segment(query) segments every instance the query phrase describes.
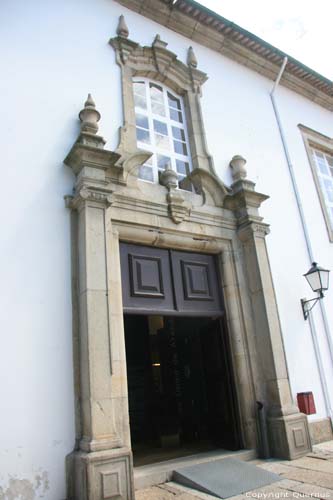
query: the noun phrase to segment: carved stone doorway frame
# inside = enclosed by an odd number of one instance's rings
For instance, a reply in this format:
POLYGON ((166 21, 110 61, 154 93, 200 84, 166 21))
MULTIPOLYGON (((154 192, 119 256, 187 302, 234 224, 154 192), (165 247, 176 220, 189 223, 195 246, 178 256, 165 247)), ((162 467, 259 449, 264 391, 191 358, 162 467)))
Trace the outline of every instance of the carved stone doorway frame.
MULTIPOLYGON (((304 455, 311 449, 306 415, 300 414, 292 399, 280 326, 265 239, 269 229, 258 213, 258 209, 267 196, 256 192, 253 183, 246 179, 245 160, 238 156, 231 161, 234 183, 227 189, 214 173, 210 158, 203 146, 203 138, 196 137, 197 161, 191 179, 196 186, 196 194, 179 190, 167 180, 164 186, 148 184, 137 179, 137 167, 147 159, 147 152, 143 152, 131 146, 124 147, 128 138, 125 132, 135 125, 125 122, 120 146, 116 152, 105 150, 103 138, 97 134, 100 116, 90 95, 80 115, 81 133, 65 161, 76 174, 75 195, 66 198, 68 207, 73 210, 74 273, 74 321, 75 378, 77 409, 77 447, 69 462, 70 490, 69 497, 77 500, 134 499, 132 458, 129 421, 119 245, 121 241, 160 247, 215 254, 218 258, 231 350, 231 361, 235 379, 242 437, 246 448, 257 448, 256 400, 263 402, 267 411, 268 437, 272 456, 291 459, 304 455)), ((123 52, 123 66, 131 47, 149 59, 153 49, 141 48, 128 39, 121 20, 117 42, 123 52)), ((175 56, 158 40, 157 52, 162 56, 174 60, 175 56)), ((193 109, 199 110, 198 86, 192 86, 193 94, 193 109)), ((194 62, 192 53, 186 75, 193 80, 194 62)), ((153 75, 163 78, 162 65, 153 75)), ((180 71, 186 72, 182 64, 180 71)))

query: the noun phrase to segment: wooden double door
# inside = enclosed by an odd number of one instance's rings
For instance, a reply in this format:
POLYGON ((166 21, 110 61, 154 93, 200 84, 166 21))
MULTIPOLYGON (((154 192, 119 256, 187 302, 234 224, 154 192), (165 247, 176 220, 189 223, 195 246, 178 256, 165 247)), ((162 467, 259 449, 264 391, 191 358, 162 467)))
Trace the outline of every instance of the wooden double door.
POLYGON ((232 373, 231 361, 220 286, 215 257, 211 255, 197 254, 126 244, 121 244, 122 281, 130 421, 133 450, 139 445, 164 448, 189 446, 194 444, 233 449, 241 448, 235 386, 232 373))

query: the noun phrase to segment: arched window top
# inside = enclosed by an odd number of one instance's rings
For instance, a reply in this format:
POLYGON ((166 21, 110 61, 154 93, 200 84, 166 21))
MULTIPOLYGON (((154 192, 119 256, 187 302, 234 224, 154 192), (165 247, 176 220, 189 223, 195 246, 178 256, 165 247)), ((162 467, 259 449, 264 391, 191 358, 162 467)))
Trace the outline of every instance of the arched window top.
POLYGON ((158 182, 158 174, 169 165, 178 174, 179 188, 191 190, 191 184, 185 179, 192 169, 191 157, 183 98, 159 82, 153 81, 146 78, 134 77, 133 82, 133 87, 135 111, 137 146, 142 149, 150 151, 154 154, 139 168, 139 178, 151 182, 158 182))

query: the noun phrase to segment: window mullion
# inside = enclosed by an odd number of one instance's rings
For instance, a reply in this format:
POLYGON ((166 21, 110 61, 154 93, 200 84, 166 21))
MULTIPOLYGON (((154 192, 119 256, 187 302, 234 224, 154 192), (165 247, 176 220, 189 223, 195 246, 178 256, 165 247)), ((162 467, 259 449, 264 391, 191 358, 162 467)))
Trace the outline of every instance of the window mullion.
POLYGON ((156 151, 155 135, 154 130, 153 124, 152 109, 150 92, 149 81, 145 80, 146 88, 146 94, 147 104, 148 118, 151 141, 152 151, 156 154, 153 154, 152 160, 153 172, 154 182, 158 182, 158 177, 156 151))
POLYGON ((169 107, 168 103, 167 92, 165 88, 163 88, 163 93, 164 103, 166 115, 166 122, 168 133, 169 142, 170 150, 168 157, 169 156, 171 160, 171 167, 175 172, 176 170, 177 172, 176 167, 175 155, 173 147, 173 142, 172 127, 170 117, 169 107))

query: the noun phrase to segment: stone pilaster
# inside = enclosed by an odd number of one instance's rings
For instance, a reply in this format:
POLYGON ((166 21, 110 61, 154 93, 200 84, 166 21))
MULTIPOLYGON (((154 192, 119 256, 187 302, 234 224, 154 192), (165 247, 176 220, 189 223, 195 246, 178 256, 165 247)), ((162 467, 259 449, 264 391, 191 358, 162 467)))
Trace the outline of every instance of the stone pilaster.
POLYGON ((268 225, 263 222, 259 214, 258 209, 267 196, 257 193, 254 189, 254 184, 246 179, 245 160, 239 156, 232 159, 233 174, 235 181, 232 186, 232 195, 226 202, 231 205, 238 218, 238 235, 242 243, 244 264, 246 269, 248 290, 252 308, 255 331, 255 343, 260 364, 259 370, 268 418, 269 443, 272 456, 282 458, 293 459, 303 455, 311 450, 311 445, 307 419, 293 403, 290 386, 281 329, 265 238, 269 231, 268 225))
POLYGON ((78 213, 77 236, 78 264, 79 340, 79 353, 80 393, 79 397, 81 414, 79 449, 73 455, 73 476, 71 482, 74 486, 72 495, 75 500, 97 500, 106 499, 129 500, 134 498, 132 474, 132 461, 128 428, 123 416, 128 415, 125 353, 124 344, 117 337, 118 333, 113 331, 114 317, 122 308, 119 298, 120 285, 112 287, 112 283, 119 277, 119 262, 114 262, 113 254, 118 255, 119 251, 117 239, 113 237, 112 226, 108 211, 112 198, 112 192, 106 176, 121 179, 121 170, 114 165, 120 156, 104 149, 104 139, 97 135, 99 115, 90 95, 79 115, 82 123, 80 136, 64 162, 73 169, 77 177, 74 197, 67 197, 67 205, 78 213), (118 297, 114 296, 118 289, 118 297))

